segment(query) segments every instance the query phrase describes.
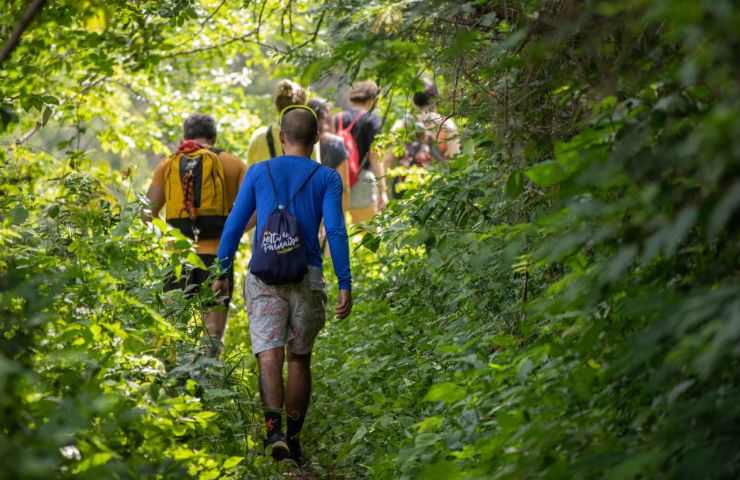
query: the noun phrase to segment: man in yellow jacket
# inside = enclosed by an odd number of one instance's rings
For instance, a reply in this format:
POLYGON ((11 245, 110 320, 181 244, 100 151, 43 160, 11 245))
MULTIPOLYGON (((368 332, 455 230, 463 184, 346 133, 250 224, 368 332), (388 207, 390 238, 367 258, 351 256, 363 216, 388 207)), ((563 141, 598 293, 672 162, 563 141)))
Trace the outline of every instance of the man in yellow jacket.
MULTIPOLYGON (((152 217, 158 218, 163 207, 172 202, 182 202, 182 198, 168 198, 178 189, 167 188, 168 176, 172 176, 172 165, 181 153, 196 152, 206 150, 213 152, 213 158, 221 164, 218 170, 223 172, 222 187, 226 213, 231 210, 247 168, 241 160, 233 155, 214 147, 217 135, 216 122, 210 115, 194 114, 186 119, 183 126, 183 140, 177 154, 161 161, 154 170, 152 180, 147 193, 150 204, 152 217)), ((206 319, 207 334, 210 338, 211 354, 215 356, 220 355, 227 319, 227 309, 231 294, 229 290, 226 299, 220 307, 209 309, 206 319)), ((209 276, 208 270, 196 268, 183 273, 182 278, 168 278, 166 289, 183 289, 188 296, 196 293, 209 276)), ((207 268, 214 262, 219 245, 220 231, 215 234, 194 239, 196 252, 207 268)), ((177 210, 185 205, 175 205, 177 210)), ((178 173, 173 173, 179 177, 178 173)))

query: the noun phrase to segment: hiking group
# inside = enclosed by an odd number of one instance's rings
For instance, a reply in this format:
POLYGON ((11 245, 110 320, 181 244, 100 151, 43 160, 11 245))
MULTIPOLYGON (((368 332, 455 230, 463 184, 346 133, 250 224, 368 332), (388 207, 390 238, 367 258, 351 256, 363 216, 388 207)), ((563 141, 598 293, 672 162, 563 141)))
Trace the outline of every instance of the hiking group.
POLYGON ((454 123, 433 112, 436 87, 429 81, 413 99, 422 114, 396 123, 391 130, 413 129, 414 137, 400 156, 378 154, 372 146, 383 125, 375 111, 380 91, 373 81, 356 82, 349 91, 349 108, 332 116, 330 102, 317 97, 308 102, 305 89, 290 80, 279 81, 273 99, 278 114, 275 120, 256 130, 250 140, 244 164, 239 158, 216 147, 217 129, 215 120, 209 115, 193 114, 183 123, 183 139, 174 155, 156 165, 148 192, 152 217, 157 218, 163 209, 166 221, 193 240, 197 253, 207 269, 187 268, 178 279, 173 272, 165 283, 165 290, 181 290, 191 298, 215 276, 211 286, 215 298, 204 311, 208 355, 217 356, 222 352, 227 313, 234 286, 234 259, 244 231, 256 227, 243 291, 248 315, 251 346, 258 362, 260 394, 264 409, 266 451, 278 460, 291 458, 299 463, 303 457, 299 438, 311 397, 311 353, 316 337, 325 324, 325 304, 327 300, 322 270, 323 250, 320 234, 328 245, 339 289, 335 314, 340 320, 350 315, 352 308, 352 290, 345 211, 355 223, 366 221, 385 207, 389 199, 384 170, 393 164, 426 166, 434 159, 448 158, 458 152, 454 123), (430 141, 434 129, 447 135, 442 142, 430 141), (283 367, 287 359, 287 383, 283 383, 283 367), (286 427, 283 431, 283 408, 286 413, 286 427))

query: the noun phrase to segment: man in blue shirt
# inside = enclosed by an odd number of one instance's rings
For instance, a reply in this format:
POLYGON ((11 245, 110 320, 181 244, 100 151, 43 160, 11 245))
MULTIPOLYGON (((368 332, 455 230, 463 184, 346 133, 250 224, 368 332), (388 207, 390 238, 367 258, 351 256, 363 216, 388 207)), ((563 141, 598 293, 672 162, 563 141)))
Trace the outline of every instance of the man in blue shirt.
MULTIPOLYGON (((322 254, 318 236, 320 224, 323 218, 339 289, 338 303, 334 311, 340 320, 350 315, 352 304, 348 239, 342 211, 342 180, 335 170, 322 166, 311 176, 317 165, 309 157, 318 138, 318 127, 315 113, 306 107, 300 106, 285 111, 281 118, 280 140, 284 154, 269 161, 271 174, 276 188, 274 193, 268 176, 267 162, 257 163, 248 170, 223 231, 218 250, 218 258, 224 272, 230 270, 241 237, 250 218, 256 210, 255 245, 262 234, 269 216, 283 199, 294 199, 285 206, 297 220, 307 249, 309 270, 301 282, 287 285, 268 285, 250 272, 247 277, 245 292, 253 353, 257 354, 260 373, 260 392, 265 412, 266 437, 265 445, 275 459, 292 458, 300 462, 302 452, 298 438, 310 400, 311 386, 310 360, 313 343, 325 321, 325 296, 322 272, 322 254), (283 385, 282 370, 285 356, 287 350, 288 372, 287 389, 283 385), (281 428, 283 404, 287 413, 287 444, 281 428)), ((214 292, 227 292, 228 279, 214 281, 214 292)))

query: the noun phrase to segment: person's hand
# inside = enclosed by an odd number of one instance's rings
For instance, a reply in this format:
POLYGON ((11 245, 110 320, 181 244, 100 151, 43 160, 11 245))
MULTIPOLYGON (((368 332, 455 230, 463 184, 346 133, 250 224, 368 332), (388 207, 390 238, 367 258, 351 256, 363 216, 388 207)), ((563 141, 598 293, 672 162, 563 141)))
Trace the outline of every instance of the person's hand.
POLYGON ((339 320, 346 318, 351 313, 352 307, 352 298, 351 291, 342 289, 339 293, 337 305, 335 310, 336 316, 339 320))
POLYGON ((211 288, 213 292, 217 295, 228 295, 229 285, 229 279, 216 279, 213 283, 211 288))
POLYGON ((377 203, 377 207, 378 211, 380 211, 384 210, 388 202, 389 201, 387 192, 383 191, 378 196, 377 203))

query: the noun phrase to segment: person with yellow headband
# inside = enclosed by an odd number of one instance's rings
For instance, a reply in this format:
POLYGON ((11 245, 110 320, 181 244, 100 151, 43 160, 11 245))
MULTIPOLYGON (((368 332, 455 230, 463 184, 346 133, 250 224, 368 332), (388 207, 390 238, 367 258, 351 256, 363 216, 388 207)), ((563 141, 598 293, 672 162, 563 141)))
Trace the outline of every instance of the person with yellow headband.
MULTIPOLYGON (((279 156, 283 154, 282 145, 279 139, 280 128, 278 122, 273 121, 269 125, 258 128, 253 134, 250 140, 247 152, 247 165, 250 166, 258 162, 279 156)), ((293 105, 305 105, 307 98, 306 91, 302 86, 288 79, 283 79, 277 83, 273 97, 274 103, 278 113, 293 105)), ((310 156, 316 161, 320 163, 320 152, 317 144, 313 149, 310 156)))
POLYGON ((336 171, 311 160, 309 156, 319 139, 318 121, 314 112, 306 106, 292 106, 281 113, 279 140, 284 154, 250 167, 241 186, 234 206, 226 221, 217 255, 224 276, 213 284, 213 291, 221 295, 229 290, 229 274, 239 242, 252 215, 256 212, 255 248, 263 248, 252 256, 245 287, 245 296, 252 349, 258 360, 260 388, 266 428, 265 449, 277 460, 290 457, 298 462, 303 457, 299 437, 309 404, 311 389, 310 360, 314 342, 325 321, 325 295, 322 268, 322 253, 318 236, 320 225, 323 219, 339 289, 335 314, 340 319, 347 317, 352 309, 351 279, 348 238, 342 210, 342 180, 336 171), (306 249, 300 258, 303 267, 295 276, 292 271, 288 281, 275 280, 281 271, 280 255, 294 255, 296 249, 306 249), (287 386, 283 382, 282 371, 286 356, 288 365, 287 386), (282 427, 282 408, 287 412, 287 428, 284 434, 282 427), (268 231, 276 216, 287 221, 268 231), (288 225, 287 230, 279 231, 282 225, 288 225))

